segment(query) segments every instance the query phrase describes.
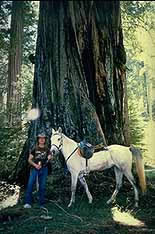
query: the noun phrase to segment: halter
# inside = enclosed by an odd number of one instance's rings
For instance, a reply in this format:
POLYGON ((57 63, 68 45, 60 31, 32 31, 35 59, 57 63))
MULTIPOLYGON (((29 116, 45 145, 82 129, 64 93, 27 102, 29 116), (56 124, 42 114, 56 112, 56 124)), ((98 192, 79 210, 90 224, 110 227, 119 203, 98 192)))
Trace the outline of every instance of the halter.
MULTIPOLYGON (((55 146, 60 152, 61 150, 61 154, 62 153, 61 149, 62 150, 63 143, 62 134, 61 137, 60 145, 58 146, 54 144, 51 145, 55 146)), ((65 158, 66 164, 67 162, 74 153, 78 148, 77 146, 73 151, 67 158, 66 160, 65 158)), ((52 134, 55 135, 61 135, 58 133, 54 133, 56 134, 52 134)))
MULTIPOLYGON (((59 146, 58 146, 54 144, 51 145, 55 146, 60 152, 61 150, 63 145, 62 134, 61 137, 61 138, 59 146)), ((54 134, 52 135, 59 135, 61 134, 56 133, 54 134)))

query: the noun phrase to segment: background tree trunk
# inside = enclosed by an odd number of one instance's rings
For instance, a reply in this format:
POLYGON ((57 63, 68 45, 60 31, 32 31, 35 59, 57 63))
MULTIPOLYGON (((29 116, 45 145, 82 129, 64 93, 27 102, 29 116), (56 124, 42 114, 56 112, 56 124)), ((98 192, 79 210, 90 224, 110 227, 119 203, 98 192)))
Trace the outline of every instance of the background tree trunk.
POLYGON ((11 26, 10 41, 9 59, 8 66, 8 84, 7 101, 8 121, 10 127, 15 126, 17 126, 21 121, 21 105, 20 101, 21 95, 21 86, 20 81, 21 83, 20 76, 21 71, 22 51, 22 47, 23 27, 24 3, 24 1, 13 1, 12 6, 11 26))
POLYGON ((40 14, 39 19, 35 69, 33 91, 33 97, 32 106, 40 109, 41 113, 39 119, 32 121, 29 130, 28 138, 15 169, 14 178, 20 178, 24 179, 24 174, 26 171, 27 160, 29 149, 34 145, 38 131, 44 131, 50 138, 52 129, 61 126, 65 134, 77 141, 85 139, 94 145, 101 143, 106 144, 117 143, 121 144, 125 143, 124 134, 124 87, 126 55, 124 50, 120 14, 120 8, 119 1, 58 1, 40 1, 40 14))
POLYGON ((126 75, 124 72, 124 126, 123 130, 124 134, 124 141, 125 145, 129 146, 131 143, 131 137, 129 129, 129 120, 128 105, 128 101, 127 88, 127 84, 126 75))
MULTIPOLYGON (((7 78, 6 78, 8 74, 7 73, 8 61, 7 63, 8 53, 8 44, 7 40, 8 24, 7 16, 8 11, 6 10, 5 12, 5 6, 7 5, 6 1, 0 1, 0 68, 1 66, 0 73, 0 115, 2 116, 2 112, 4 112, 5 108, 6 108, 5 103, 6 105, 4 95, 6 92, 6 82, 7 78)), ((3 117, 1 117, 0 116, 0 120, 2 124, 2 121, 3 117)))

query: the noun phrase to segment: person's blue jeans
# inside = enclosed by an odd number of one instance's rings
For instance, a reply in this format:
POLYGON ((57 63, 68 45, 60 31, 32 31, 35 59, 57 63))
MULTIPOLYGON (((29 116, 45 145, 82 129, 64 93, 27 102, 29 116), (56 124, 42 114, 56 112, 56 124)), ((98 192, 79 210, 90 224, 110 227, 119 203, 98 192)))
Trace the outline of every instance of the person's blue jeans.
POLYGON ((40 206, 44 205, 45 203, 45 193, 46 181, 48 173, 48 168, 46 167, 44 167, 39 170, 35 169, 36 168, 31 169, 31 170, 28 182, 26 193, 25 200, 25 204, 31 204, 32 202, 32 195, 33 187, 36 183, 37 176, 38 176, 39 190, 39 202, 40 206))

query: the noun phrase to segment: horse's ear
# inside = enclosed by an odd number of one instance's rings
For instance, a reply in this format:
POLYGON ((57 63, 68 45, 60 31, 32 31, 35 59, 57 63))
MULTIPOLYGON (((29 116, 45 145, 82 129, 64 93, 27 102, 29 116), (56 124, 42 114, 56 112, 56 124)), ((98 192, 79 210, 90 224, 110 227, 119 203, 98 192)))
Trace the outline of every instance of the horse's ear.
POLYGON ((60 133, 62 133, 62 128, 60 126, 58 129, 59 134, 60 133))
POLYGON ((55 132, 55 131, 52 127, 52 134, 56 133, 55 132))

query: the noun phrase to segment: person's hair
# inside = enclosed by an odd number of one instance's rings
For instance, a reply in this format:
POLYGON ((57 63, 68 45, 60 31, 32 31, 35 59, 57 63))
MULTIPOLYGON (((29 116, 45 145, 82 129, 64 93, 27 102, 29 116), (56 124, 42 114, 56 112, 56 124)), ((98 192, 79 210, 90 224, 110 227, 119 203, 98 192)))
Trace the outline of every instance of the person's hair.
MULTIPOLYGON (((48 150, 47 138, 45 136, 45 140, 44 149, 47 150, 48 150)), ((35 146, 35 150, 38 150, 39 148, 39 138, 37 138, 37 142, 35 146)))
MULTIPOLYGON (((35 146, 35 150, 38 150, 39 148, 39 143, 37 142, 35 146)), ((44 148, 46 150, 48 150, 48 147, 45 141, 44 148)))

